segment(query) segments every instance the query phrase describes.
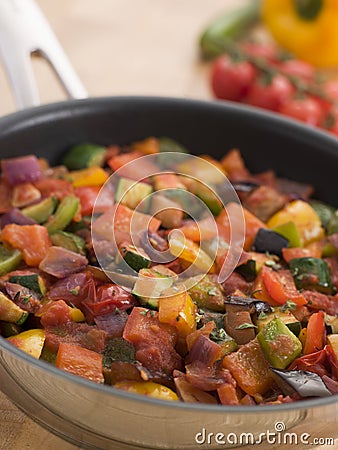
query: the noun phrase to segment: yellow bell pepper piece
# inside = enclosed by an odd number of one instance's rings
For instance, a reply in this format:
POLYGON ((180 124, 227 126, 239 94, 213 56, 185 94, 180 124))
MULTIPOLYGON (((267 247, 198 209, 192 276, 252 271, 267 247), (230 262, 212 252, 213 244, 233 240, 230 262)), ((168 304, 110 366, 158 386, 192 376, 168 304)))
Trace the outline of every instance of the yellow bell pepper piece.
POLYGON ((183 233, 182 233, 175 230, 169 234, 169 250, 172 255, 194 265, 194 267, 205 273, 214 273, 215 269, 213 261, 206 252, 201 249, 198 244, 189 239, 185 237, 183 233))
POLYGON ((324 238, 325 234, 324 229, 322 228, 320 219, 315 211, 308 203, 301 200, 296 200, 289 203, 281 210, 272 216, 267 223, 268 227, 273 229, 286 223, 292 221, 294 222, 298 230, 302 246, 306 245, 324 238))
POLYGON ((177 328, 179 334, 183 337, 185 337, 196 330, 196 315, 197 309, 189 294, 185 290, 176 295, 165 297, 161 297, 159 300, 159 321, 163 323, 167 323, 177 328))
POLYGON ((7 338, 8 341, 18 348, 37 359, 39 359, 44 345, 45 339, 45 334, 44 330, 40 329, 32 329, 23 332, 17 335, 7 338))
POLYGON ((79 308, 73 307, 69 307, 69 314, 72 321, 77 322, 83 322, 85 321, 85 317, 81 310, 79 308))
POLYGON ((158 399, 172 401, 179 401, 178 397, 176 393, 167 387, 157 383, 146 381, 122 381, 115 384, 114 383, 114 387, 130 392, 144 395, 152 397, 158 399))
POLYGON ((96 167, 91 167, 86 169, 78 170, 70 172, 70 178, 74 187, 89 186, 100 186, 104 184, 107 180, 109 176, 107 172, 103 168, 95 166, 96 167))
POLYGON ((338 65, 338 4, 337 0, 263 0, 262 5, 262 16, 263 20, 278 43, 298 57, 310 63, 321 67, 338 65))

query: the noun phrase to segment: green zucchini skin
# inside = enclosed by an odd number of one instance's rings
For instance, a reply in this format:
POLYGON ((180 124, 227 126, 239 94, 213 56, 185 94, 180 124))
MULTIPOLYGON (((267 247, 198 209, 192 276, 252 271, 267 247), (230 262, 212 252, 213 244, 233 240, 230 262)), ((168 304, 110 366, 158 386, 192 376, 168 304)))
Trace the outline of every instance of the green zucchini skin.
POLYGON ((302 258, 294 258, 289 263, 290 270, 293 276, 297 289, 314 289, 325 294, 333 294, 333 287, 329 268, 326 262, 322 258, 306 257, 302 258))

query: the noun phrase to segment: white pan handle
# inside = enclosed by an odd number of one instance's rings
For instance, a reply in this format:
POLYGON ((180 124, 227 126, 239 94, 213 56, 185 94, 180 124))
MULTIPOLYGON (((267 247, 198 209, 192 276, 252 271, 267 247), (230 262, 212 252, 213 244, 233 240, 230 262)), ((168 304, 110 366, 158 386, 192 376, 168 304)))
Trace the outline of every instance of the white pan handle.
POLYGON ((41 10, 33 0, 0 0, 0 53, 10 81, 12 85, 17 104, 19 109, 39 105, 40 101, 31 61, 32 54, 36 53, 47 60, 52 67, 70 98, 86 98, 88 94, 70 63, 68 59, 41 10))

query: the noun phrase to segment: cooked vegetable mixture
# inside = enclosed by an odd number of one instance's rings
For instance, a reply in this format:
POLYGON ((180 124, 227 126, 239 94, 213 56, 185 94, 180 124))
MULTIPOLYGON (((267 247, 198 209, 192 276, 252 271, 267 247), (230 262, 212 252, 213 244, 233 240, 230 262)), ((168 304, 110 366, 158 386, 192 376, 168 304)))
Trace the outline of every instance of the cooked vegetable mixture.
MULTIPOLYGON (((245 221, 245 242, 237 267, 223 283, 218 282, 218 274, 228 253, 231 233, 229 218, 218 197, 195 179, 181 176, 179 170, 138 180, 144 168, 140 159, 138 175, 126 171, 115 188, 97 196, 110 175, 142 156, 170 151, 187 152, 180 144, 168 138, 151 138, 127 146, 82 144, 69 149, 60 166, 50 167, 47 161, 32 155, 2 160, 0 186, 0 335, 23 351, 70 373, 124 390, 165 400, 230 405, 256 405, 289 403, 311 397, 329 396, 338 393, 338 211, 333 207, 312 198, 312 186, 280 178, 272 171, 256 174, 250 173, 237 149, 230 150, 219 162, 208 156, 202 157, 228 177, 242 203, 245 221), (202 217, 197 224, 185 210, 185 197, 182 193, 190 192, 202 200, 214 216, 214 228, 209 217, 202 217), (104 256, 108 269, 121 274, 121 283, 115 284, 101 268, 98 253, 104 256), (129 227, 135 210, 140 239, 133 241, 129 227), (171 261, 154 259, 155 249, 157 255, 172 255, 171 261), (178 276, 188 269, 192 270, 183 283, 178 276), (184 239, 178 239, 173 230, 179 230, 184 239), (161 191, 161 195, 154 196, 148 202, 148 196, 161 191), (216 247, 216 258, 211 257, 216 247)), ((198 177, 199 167, 192 165, 184 173, 198 177)))

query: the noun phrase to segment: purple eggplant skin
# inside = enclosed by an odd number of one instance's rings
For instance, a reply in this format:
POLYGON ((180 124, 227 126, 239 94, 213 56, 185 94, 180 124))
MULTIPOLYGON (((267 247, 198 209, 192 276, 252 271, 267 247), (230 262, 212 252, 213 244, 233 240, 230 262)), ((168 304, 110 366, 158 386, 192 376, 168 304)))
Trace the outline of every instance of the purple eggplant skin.
POLYGON ((282 249, 289 246, 289 240, 280 234, 268 229, 260 228, 257 233, 255 239, 253 243, 253 250, 260 253, 264 253, 268 252, 278 256, 282 256, 282 249))
POLYGON ((319 375, 313 372, 298 370, 291 370, 291 371, 272 368, 269 369, 274 373, 276 382, 277 382, 285 395, 292 395, 296 393, 302 397, 327 397, 332 395, 319 375))

